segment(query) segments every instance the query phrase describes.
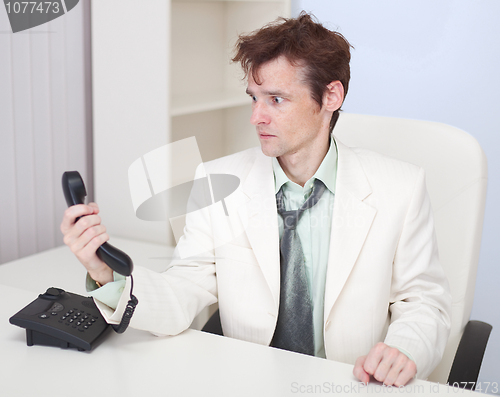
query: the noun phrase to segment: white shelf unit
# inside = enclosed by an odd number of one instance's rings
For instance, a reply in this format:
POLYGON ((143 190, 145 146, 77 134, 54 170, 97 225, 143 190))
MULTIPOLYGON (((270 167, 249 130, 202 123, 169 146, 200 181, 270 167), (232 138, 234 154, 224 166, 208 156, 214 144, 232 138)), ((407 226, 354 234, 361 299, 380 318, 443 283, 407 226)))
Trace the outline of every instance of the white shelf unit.
POLYGON ((290 5, 288 1, 192 1, 178 0, 172 2, 171 27, 171 111, 172 123, 171 136, 174 141, 189 136, 196 136, 203 160, 206 161, 259 144, 253 128, 249 123, 250 111, 250 100, 245 92, 245 85, 239 65, 231 63, 234 45, 239 34, 251 32, 274 20, 279 16, 289 16, 290 5))
MULTIPOLYGON (((251 109, 239 65, 230 64, 233 48, 239 34, 253 31, 281 16, 290 16, 290 0, 233 0, 229 1, 187 0, 149 0, 145 2, 130 0, 107 0, 92 3, 92 46, 94 118, 94 167, 96 200, 101 209, 101 215, 110 235, 160 243, 174 243, 170 226, 164 222, 145 222, 135 217, 128 187, 128 168, 132 162, 150 151, 168 143, 192 136, 196 137, 203 162, 258 145, 254 129, 249 122, 251 109)), ((173 164, 171 172, 177 172, 173 164)))

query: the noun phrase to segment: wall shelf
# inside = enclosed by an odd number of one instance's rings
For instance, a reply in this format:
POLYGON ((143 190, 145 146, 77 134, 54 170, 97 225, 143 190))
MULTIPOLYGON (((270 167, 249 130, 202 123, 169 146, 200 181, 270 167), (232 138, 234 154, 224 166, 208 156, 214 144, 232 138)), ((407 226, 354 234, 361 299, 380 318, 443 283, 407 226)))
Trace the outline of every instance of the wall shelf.
POLYGON ((249 104, 250 100, 247 94, 241 90, 233 90, 210 92, 193 94, 179 95, 172 99, 172 104, 170 114, 173 117, 178 116, 182 116, 196 113, 235 107, 249 104))

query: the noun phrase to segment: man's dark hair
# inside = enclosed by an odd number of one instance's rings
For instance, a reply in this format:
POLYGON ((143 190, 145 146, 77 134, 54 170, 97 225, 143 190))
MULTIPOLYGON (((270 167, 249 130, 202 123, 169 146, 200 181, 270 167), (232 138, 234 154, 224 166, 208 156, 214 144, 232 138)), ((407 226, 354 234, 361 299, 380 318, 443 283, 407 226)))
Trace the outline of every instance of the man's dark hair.
MULTIPOLYGON (((329 30, 319 23, 314 21, 310 14, 303 12, 296 18, 280 18, 258 30, 246 35, 240 35, 235 47, 236 53, 232 61, 241 63, 246 79, 250 73, 257 84, 259 84, 259 68, 265 63, 282 56, 286 57, 291 64, 304 67, 305 73, 305 82, 309 87, 313 98, 321 108, 323 104, 322 99, 329 83, 339 80, 342 84, 344 89, 344 97, 347 93, 350 77, 350 45, 340 33, 329 30)), ((330 123, 330 133, 338 119, 339 109, 332 116, 330 123)))

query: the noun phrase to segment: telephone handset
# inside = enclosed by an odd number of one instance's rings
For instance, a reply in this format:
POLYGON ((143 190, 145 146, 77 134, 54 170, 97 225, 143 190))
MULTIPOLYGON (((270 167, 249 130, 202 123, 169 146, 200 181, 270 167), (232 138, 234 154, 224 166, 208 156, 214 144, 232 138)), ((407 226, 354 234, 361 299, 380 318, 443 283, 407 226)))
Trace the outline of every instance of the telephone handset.
MULTIPOLYGON (((131 259, 127 254, 106 242, 96 250, 96 255, 113 270, 125 276, 130 276, 133 270, 133 263, 131 259)), ((68 207, 79 204, 84 204, 84 200, 87 194, 84 183, 78 171, 69 171, 64 173, 62 179, 62 185, 64 194, 68 207)))
MULTIPOLYGON (((128 302, 120 324, 112 326, 116 333, 123 333, 127 327, 138 303, 137 298, 132 294, 133 288, 133 279, 131 275, 133 268, 133 263, 130 257, 122 251, 113 246, 105 241, 96 251, 97 256, 113 270, 125 276, 131 276, 131 282, 130 299, 128 302)), ((79 204, 83 204, 87 194, 85 186, 82 178, 78 171, 68 171, 63 173, 62 180, 62 185, 63 191, 68 207, 79 204)))
MULTIPOLYGON (((108 326, 91 297, 84 297, 76 294, 70 293, 58 288, 51 287, 43 294, 9 319, 10 323, 26 329, 27 342, 28 346, 37 345, 59 346, 64 348, 75 347, 79 350, 90 350, 95 342, 104 332, 108 326)), ((133 288, 133 279, 131 274, 133 269, 133 263, 130 257, 122 251, 105 242, 96 253, 109 267, 118 273, 131 277, 130 299, 128 302, 120 324, 111 326, 116 333, 123 333, 127 328, 138 302, 137 298, 132 294, 133 288)), ((85 186, 80 175, 76 170, 63 173, 62 182, 63 191, 68 206, 84 203, 86 192, 85 186)))

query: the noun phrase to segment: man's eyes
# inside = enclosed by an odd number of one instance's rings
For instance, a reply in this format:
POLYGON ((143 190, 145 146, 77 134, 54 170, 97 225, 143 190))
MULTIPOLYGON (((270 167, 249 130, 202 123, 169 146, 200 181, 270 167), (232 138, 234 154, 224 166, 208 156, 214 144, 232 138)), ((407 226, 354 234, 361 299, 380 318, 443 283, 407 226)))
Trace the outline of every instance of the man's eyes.
MULTIPOLYGON (((281 104, 284 100, 284 98, 282 97, 276 96, 272 96, 271 99, 272 102, 276 104, 281 104)), ((253 102, 257 102, 258 99, 257 98, 255 95, 249 95, 253 102)))

